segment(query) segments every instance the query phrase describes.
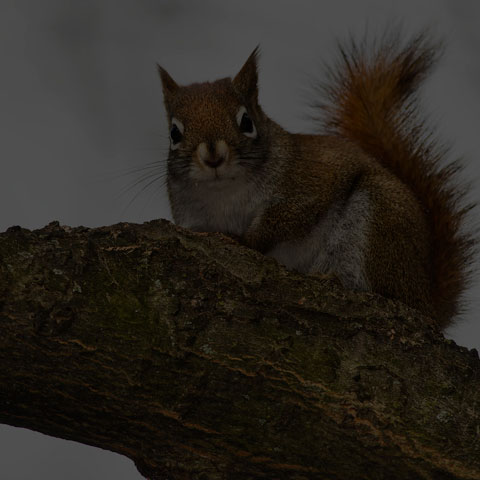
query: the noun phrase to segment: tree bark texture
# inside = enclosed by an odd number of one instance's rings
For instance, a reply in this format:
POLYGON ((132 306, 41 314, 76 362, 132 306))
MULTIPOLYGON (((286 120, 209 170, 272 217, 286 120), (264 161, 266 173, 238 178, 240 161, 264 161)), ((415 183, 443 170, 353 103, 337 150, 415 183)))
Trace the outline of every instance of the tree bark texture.
POLYGON ((161 220, 141 225, 123 224, 96 229, 60 227, 57 222, 33 232, 15 226, 0 236, 0 421, 121 453, 133 459, 143 475, 152 479, 238 480, 259 479, 389 479, 480 479, 480 362, 476 353, 443 338, 425 317, 400 304, 373 295, 346 292, 332 279, 291 273, 271 260, 221 235, 192 233, 161 220))

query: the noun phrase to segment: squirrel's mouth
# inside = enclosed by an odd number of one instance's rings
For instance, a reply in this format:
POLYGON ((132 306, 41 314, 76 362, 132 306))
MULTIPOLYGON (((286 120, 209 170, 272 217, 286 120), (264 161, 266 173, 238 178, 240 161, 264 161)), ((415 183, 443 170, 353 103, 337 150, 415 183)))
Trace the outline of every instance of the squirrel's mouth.
POLYGON ((205 182, 215 184, 234 181, 244 175, 244 168, 232 159, 227 159, 229 160, 209 164, 194 162, 190 171, 191 178, 196 182, 205 182))
POLYGON ((218 184, 229 182, 236 180, 237 176, 233 174, 231 174, 227 172, 218 172, 218 170, 213 170, 212 168, 212 171, 201 180, 207 183, 218 184))

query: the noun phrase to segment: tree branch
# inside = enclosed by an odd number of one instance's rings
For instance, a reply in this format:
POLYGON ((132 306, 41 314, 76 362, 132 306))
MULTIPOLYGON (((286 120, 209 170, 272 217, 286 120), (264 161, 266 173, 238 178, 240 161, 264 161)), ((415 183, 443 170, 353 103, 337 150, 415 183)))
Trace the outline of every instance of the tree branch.
POLYGON ((61 227, 55 223, 33 232, 15 227, 0 236, 0 421, 119 452, 133 459, 142 473, 152 479, 436 479, 480 479, 480 362, 477 354, 448 341, 415 311, 374 295, 349 293, 327 278, 302 276, 279 267, 275 262, 220 235, 194 234, 160 220, 142 225, 123 224, 95 229, 61 227))

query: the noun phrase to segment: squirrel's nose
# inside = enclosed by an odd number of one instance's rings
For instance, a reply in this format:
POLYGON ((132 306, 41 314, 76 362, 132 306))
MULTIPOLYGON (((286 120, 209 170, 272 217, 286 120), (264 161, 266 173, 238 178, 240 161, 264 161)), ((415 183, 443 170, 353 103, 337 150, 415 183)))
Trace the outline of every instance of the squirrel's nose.
POLYGON ((216 156, 215 158, 211 158, 211 157, 205 160, 204 163, 208 166, 212 168, 218 168, 223 162, 224 164, 225 158, 222 156, 216 156))
POLYGON ((221 166, 228 158, 229 154, 229 149, 227 144, 224 140, 220 140, 213 144, 209 144, 207 147, 207 144, 203 142, 197 147, 197 151, 198 157, 205 165, 211 168, 217 168, 221 166))

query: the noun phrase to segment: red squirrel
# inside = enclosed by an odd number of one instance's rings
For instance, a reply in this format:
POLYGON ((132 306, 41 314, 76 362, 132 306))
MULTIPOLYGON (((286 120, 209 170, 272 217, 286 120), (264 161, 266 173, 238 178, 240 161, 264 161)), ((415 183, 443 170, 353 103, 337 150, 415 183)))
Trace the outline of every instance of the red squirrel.
POLYGON ((463 232, 467 207, 462 205, 463 189, 455 178, 457 164, 445 162, 444 153, 418 114, 415 93, 438 57, 438 46, 423 32, 405 44, 394 36, 370 48, 352 43, 346 48, 342 47, 337 65, 330 72, 329 82, 323 86, 324 103, 318 104, 323 114, 324 135, 291 134, 265 115, 258 101, 257 47, 235 77, 180 87, 165 70, 159 66, 170 133, 167 181, 169 197, 174 221, 181 226, 198 231, 220 232, 239 238, 248 246, 273 257, 288 268, 305 273, 334 274, 346 288, 374 292, 403 302, 432 317, 438 326, 445 328, 460 309, 459 299, 467 284, 474 243, 473 235, 463 232))

